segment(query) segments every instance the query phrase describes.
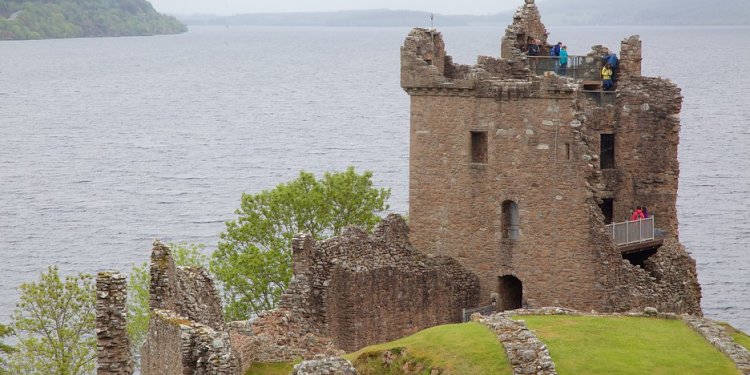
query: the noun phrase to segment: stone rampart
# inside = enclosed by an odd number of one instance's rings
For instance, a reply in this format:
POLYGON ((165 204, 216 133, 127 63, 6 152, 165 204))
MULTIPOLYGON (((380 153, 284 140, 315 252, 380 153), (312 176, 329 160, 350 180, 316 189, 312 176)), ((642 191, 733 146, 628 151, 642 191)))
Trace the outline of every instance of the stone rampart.
POLYGON ((113 271, 98 272, 96 283, 96 321, 97 343, 97 375, 129 375, 133 373, 133 360, 130 349, 130 344, 127 331, 127 279, 126 275, 113 271))

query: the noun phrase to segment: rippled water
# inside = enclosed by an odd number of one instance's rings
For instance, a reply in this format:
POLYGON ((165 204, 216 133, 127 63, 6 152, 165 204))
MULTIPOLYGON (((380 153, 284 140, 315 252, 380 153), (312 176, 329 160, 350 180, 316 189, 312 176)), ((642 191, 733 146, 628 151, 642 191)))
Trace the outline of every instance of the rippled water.
MULTIPOLYGON (((57 264, 66 273, 77 271, 93 272, 107 268, 128 270, 133 263, 147 260, 152 240, 203 242, 212 250, 225 220, 231 219, 242 192, 258 192, 294 177, 301 168, 318 173, 353 166, 374 171, 377 185, 392 187, 391 209, 401 213, 407 211, 409 100, 399 86, 399 49, 408 28, 223 28, 201 28, 176 36, 0 42, 0 255, 6 260, 0 264, 0 322, 6 322, 17 298, 16 285, 35 279, 48 265, 57 264)), ((750 237, 750 170, 748 160, 750 91, 736 63, 750 60, 750 28, 550 28, 553 39, 566 41, 572 54, 586 52, 593 43, 616 47, 625 36, 639 32, 644 40, 644 74, 670 77, 683 88, 684 102, 680 158, 682 171, 678 205, 682 240, 697 259, 706 315, 724 319, 750 332, 750 264, 745 243, 750 237)), ((497 55, 502 28, 444 28, 448 51, 461 63, 474 63, 476 54, 497 55)))

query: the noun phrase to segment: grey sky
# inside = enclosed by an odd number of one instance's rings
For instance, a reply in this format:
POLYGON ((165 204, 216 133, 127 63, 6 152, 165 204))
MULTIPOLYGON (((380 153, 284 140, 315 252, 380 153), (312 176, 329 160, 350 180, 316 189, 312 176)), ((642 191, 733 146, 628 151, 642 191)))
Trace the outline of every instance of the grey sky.
POLYGON ((155 9, 163 13, 184 15, 201 13, 206 14, 228 15, 240 13, 291 12, 328 11, 365 9, 377 9, 384 8, 404 10, 419 10, 445 14, 470 14, 477 15, 492 14, 513 9, 523 4, 524 0, 470 0, 466 1, 448 0, 150 0, 155 9))

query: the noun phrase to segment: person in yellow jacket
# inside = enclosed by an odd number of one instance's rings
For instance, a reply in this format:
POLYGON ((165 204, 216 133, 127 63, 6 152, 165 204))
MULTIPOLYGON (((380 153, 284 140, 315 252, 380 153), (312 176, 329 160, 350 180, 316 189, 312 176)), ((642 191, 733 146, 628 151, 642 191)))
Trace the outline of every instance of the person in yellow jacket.
POLYGON ((609 91, 613 89, 612 70, 611 66, 608 62, 601 70, 601 74, 603 82, 603 87, 605 91, 609 91))

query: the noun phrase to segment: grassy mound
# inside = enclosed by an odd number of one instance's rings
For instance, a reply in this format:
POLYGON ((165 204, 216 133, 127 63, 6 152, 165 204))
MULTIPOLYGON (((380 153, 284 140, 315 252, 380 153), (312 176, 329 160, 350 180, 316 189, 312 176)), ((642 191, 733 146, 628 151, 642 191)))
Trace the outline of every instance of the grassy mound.
POLYGON ((632 374, 675 375, 690 374, 701 375, 738 374, 738 370, 731 361, 681 321, 646 318, 624 317, 550 316, 517 316, 516 320, 524 320, 527 324, 547 346, 560 374, 632 374))
POLYGON ((353 362, 361 375, 378 374, 430 374, 433 369, 437 369, 438 374, 513 374, 503 349, 494 333, 480 323, 466 323, 438 326, 419 332, 411 336, 388 343, 371 346, 344 356, 353 362))

